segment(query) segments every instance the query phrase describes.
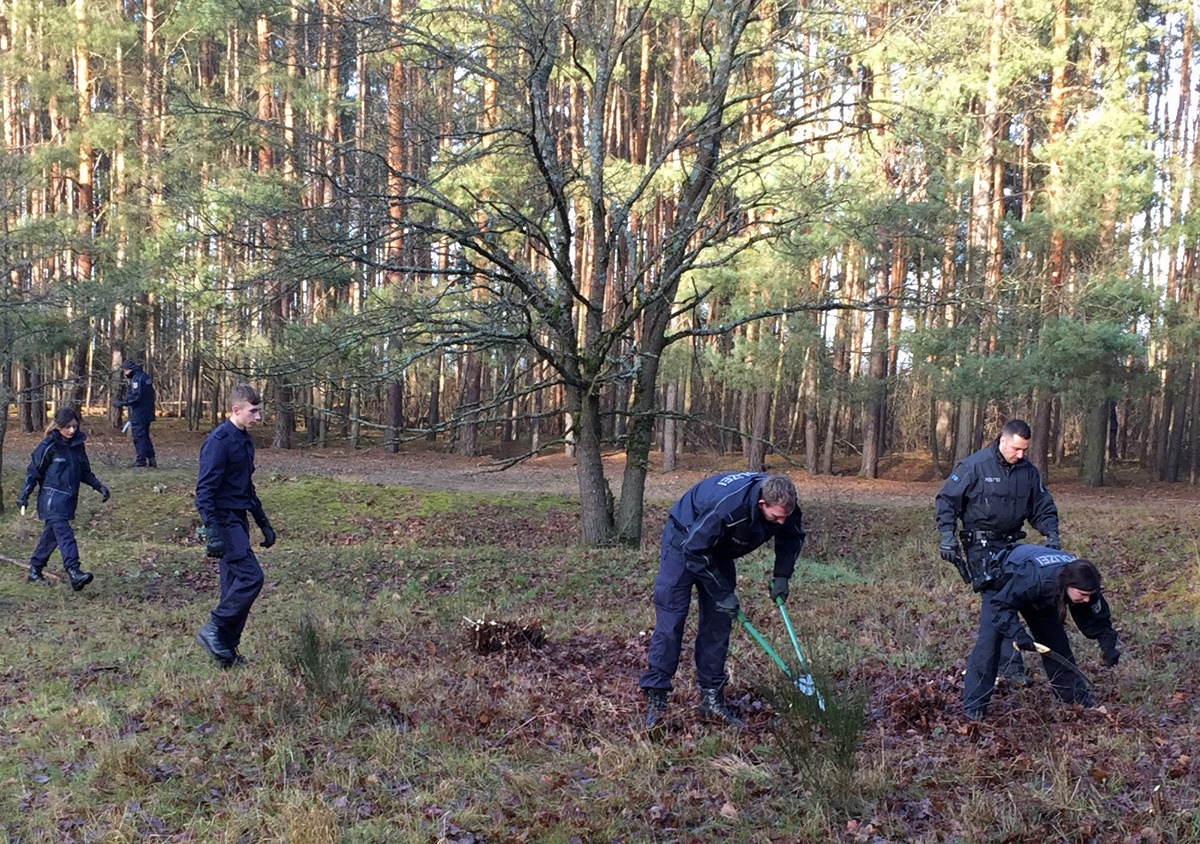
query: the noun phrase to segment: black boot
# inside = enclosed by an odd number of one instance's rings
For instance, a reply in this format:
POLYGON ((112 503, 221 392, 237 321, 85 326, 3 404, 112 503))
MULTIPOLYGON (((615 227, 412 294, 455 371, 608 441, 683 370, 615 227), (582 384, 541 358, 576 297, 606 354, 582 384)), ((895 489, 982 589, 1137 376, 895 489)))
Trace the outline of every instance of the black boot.
POLYGON ((722 688, 715 689, 701 689, 701 701, 699 709, 701 716, 712 718, 723 721, 728 725, 740 730, 745 727, 745 723, 732 712, 725 702, 722 688))
POLYGON ((148 458, 147 463, 148 468, 157 468, 156 458, 148 458))
POLYGON ((67 572, 72 590, 79 593, 85 586, 93 581, 94 575, 90 572, 81 571, 78 566, 67 570, 67 572))
POLYGON ((664 721, 667 707, 668 690, 657 688, 645 688, 643 690, 646 700, 646 711, 644 723, 644 727, 649 730, 662 725, 664 721))
POLYGON ((228 649, 231 653, 233 658, 229 665, 224 667, 243 666, 250 664, 250 659, 242 654, 239 650, 239 646, 235 644, 227 644, 228 649))
POLYGON ((30 564, 27 578, 28 582, 32 582, 45 584, 49 584, 49 580, 43 575, 43 570, 44 566, 37 566, 33 564, 30 564))
POLYGON ((229 667, 235 664, 236 658, 234 651, 227 646, 221 639, 220 634, 214 623, 210 618, 195 635, 195 639, 216 663, 223 667, 229 667))
POLYGON ((1014 687, 1026 687, 1032 685, 1033 681, 1026 671, 1023 658, 1018 655, 1001 666, 1001 670, 996 679, 996 686, 1006 683, 1014 687))

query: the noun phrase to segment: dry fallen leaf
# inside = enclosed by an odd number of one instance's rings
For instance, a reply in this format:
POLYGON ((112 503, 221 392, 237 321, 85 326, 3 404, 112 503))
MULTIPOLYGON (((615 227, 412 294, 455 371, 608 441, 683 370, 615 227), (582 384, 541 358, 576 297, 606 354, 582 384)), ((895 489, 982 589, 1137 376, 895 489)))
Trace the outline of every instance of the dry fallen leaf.
POLYGON ((726 818, 735 819, 738 815, 738 810, 731 802, 727 802, 720 808, 720 814, 726 818))

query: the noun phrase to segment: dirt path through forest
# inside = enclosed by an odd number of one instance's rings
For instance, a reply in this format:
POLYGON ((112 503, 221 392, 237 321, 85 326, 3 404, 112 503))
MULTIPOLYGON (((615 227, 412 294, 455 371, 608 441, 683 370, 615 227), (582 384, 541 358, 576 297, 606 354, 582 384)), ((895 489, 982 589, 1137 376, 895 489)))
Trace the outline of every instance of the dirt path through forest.
MULTIPOLYGON (((256 461, 260 478, 267 474, 312 475, 363 483, 396 484, 421 489, 521 495, 550 494, 574 497, 579 493, 574 460, 561 452, 539 456, 502 470, 495 456, 465 457, 420 443, 407 444, 399 455, 378 448, 353 451, 343 448, 274 450, 261 431, 256 461)), ((801 500, 879 506, 929 506, 930 510, 941 482, 926 459, 900 456, 885 460, 883 479, 861 479, 850 470, 843 474, 808 476, 801 467, 773 457, 768 470, 787 473, 797 485, 801 500)), ((1200 489, 1186 484, 1147 483, 1135 467, 1119 467, 1108 472, 1112 485, 1097 489, 1080 488, 1069 469, 1054 470, 1051 487, 1061 506, 1136 506, 1169 511, 1182 505, 1200 505, 1200 489)), ((709 473, 742 470, 739 454, 684 454, 676 471, 664 472, 654 464, 646 479, 646 500, 668 503, 709 473)), ((187 431, 176 419, 155 425, 154 438, 161 468, 193 472, 205 431, 187 431)), ((97 473, 128 466, 134 455, 129 440, 94 420, 89 426, 88 450, 97 473)), ((4 466, 10 471, 22 471, 40 436, 10 432, 4 450, 4 466)), ((604 459, 606 473, 615 495, 619 496, 625 457, 620 452, 608 452, 604 459)))

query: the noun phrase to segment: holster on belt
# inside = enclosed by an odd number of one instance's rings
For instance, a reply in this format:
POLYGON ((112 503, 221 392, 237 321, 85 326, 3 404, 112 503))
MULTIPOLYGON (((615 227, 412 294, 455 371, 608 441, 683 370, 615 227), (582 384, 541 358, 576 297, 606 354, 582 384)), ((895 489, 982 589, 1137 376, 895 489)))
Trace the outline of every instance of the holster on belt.
POLYGON ((977 593, 996 586, 998 581, 1003 574, 1003 562, 1012 546, 1026 536, 1023 531, 1007 533, 978 530, 964 530, 959 535, 966 552, 966 574, 963 579, 969 579, 973 590, 977 593))

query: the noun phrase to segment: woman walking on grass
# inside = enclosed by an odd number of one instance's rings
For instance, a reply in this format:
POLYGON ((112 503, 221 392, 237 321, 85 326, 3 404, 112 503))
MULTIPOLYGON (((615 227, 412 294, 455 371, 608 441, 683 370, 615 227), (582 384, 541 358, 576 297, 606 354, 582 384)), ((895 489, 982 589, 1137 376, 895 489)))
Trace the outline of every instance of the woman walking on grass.
POLYGON ((28 578, 29 582, 48 583, 42 572, 54 550, 58 548, 73 591, 78 592, 93 580, 93 573, 81 570, 77 544, 70 521, 75 517, 80 484, 85 483, 102 495, 102 501, 107 502, 111 492, 92 472, 85 448, 86 435, 80 430, 81 416, 73 408, 63 408, 57 412, 45 438, 35 449, 28 467, 26 481, 17 497, 17 504, 24 509, 35 486, 40 488, 37 499, 37 516, 46 523, 42 535, 30 559, 28 578))

